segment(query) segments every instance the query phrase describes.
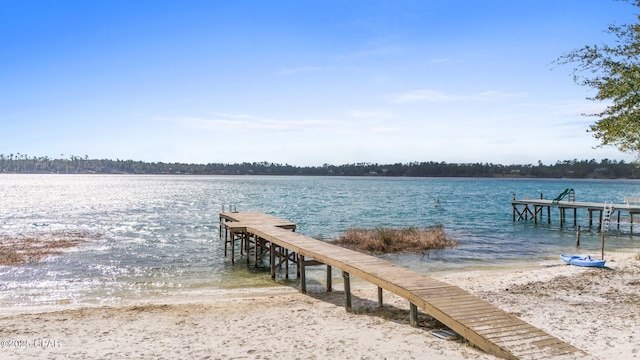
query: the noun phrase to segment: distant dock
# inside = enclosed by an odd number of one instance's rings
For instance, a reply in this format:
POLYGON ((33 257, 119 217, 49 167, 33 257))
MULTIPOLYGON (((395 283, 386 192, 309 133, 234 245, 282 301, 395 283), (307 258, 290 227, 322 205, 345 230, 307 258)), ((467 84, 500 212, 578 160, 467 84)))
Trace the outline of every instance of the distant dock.
POLYGON ((276 277, 277 269, 284 270, 285 277, 289 276, 289 263, 293 265, 300 280, 300 291, 306 294, 306 267, 319 265, 326 266, 326 291, 332 291, 332 269, 342 270, 346 310, 351 311, 350 277, 354 275, 378 287, 378 306, 383 307, 383 290, 389 291, 409 301, 409 318, 411 326, 418 326, 418 308, 488 353, 506 359, 591 359, 592 357, 575 347, 531 325, 460 288, 393 264, 385 260, 318 240, 296 233, 296 224, 260 212, 221 212, 220 215, 220 239, 224 240, 225 256, 230 256, 233 264, 237 254, 246 257, 247 265, 253 260, 255 267, 264 262, 269 264, 272 279, 276 277))
POLYGON ((622 225, 628 225, 630 233, 633 233, 634 223, 634 218, 640 216, 640 198, 632 197, 625 198, 626 203, 613 203, 581 202, 575 201, 575 196, 572 189, 567 189, 555 199, 543 199, 542 193, 539 199, 516 199, 516 194, 512 195, 512 216, 513 222, 522 221, 533 221, 536 225, 540 222, 552 223, 552 207, 557 209, 555 217, 561 228, 570 225, 571 221, 575 228, 578 224, 578 210, 587 210, 588 230, 607 231, 614 225, 619 231, 622 225))

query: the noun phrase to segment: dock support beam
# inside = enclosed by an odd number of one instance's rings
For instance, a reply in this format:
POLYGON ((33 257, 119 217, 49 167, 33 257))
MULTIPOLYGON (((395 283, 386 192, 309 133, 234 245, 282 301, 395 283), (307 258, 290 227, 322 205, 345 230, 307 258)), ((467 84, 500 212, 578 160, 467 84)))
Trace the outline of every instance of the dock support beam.
POLYGON ((269 247, 270 251, 270 262, 271 278, 274 279, 275 279, 276 268, 275 259, 275 244, 272 242, 271 242, 269 247))
POLYGON ((301 293, 305 294, 307 293, 306 288, 306 272, 304 263, 305 259, 304 255, 299 255, 298 258, 299 259, 298 263, 299 271, 300 271, 301 289, 300 288, 301 293))
POLYGON ((383 308, 383 289, 380 287, 378 287, 378 306, 379 308, 383 308))
POLYGON ((289 250, 287 249, 285 249, 285 279, 289 279, 289 261, 290 259, 289 254, 289 250))
POLYGON ((231 262, 233 266, 235 263, 235 237, 234 233, 230 233, 231 252, 231 262))
POLYGON ((329 265, 327 265, 327 279, 326 290, 327 292, 331 292, 332 290, 332 267, 329 265))
POLYGON ((344 271, 342 272, 344 284, 345 300, 345 307, 347 312, 351 312, 352 310, 352 301, 350 287, 350 275, 348 272, 344 271))
POLYGON ((598 227, 600 231, 602 231, 603 217, 604 210, 600 210, 599 217, 599 227, 598 227))
POLYGON ((413 327, 417 327, 418 325, 418 312, 416 304, 410 303, 410 325, 413 327))

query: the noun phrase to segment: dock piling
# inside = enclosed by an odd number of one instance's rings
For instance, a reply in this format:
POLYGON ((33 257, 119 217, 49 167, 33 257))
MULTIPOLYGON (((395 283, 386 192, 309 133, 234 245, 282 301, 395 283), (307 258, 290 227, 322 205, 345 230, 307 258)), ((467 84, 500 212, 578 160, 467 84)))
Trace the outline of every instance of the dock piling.
POLYGON ((601 260, 604 260, 604 256, 605 238, 605 233, 603 230, 601 233, 601 260))
POLYGON ((300 292, 304 294, 308 293, 307 292, 306 287, 306 273, 304 263, 305 259, 304 255, 299 255, 298 258, 298 265, 300 276, 300 281, 301 287, 300 292))
POLYGON ((345 300, 345 307, 347 312, 351 312, 352 310, 352 301, 350 287, 350 275, 348 272, 344 271, 342 272, 344 284, 345 300))
POLYGON ((418 327, 418 310, 416 305, 412 303, 410 303, 410 325, 413 327, 418 327))
POLYGON ((285 279, 289 279, 289 263, 290 259, 289 250, 287 249, 285 249, 285 279))
POLYGON ((269 247, 270 251, 270 262, 271 278, 274 279, 275 279, 276 266, 275 261, 276 256, 275 251, 275 245, 272 243, 271 242, 269 247))

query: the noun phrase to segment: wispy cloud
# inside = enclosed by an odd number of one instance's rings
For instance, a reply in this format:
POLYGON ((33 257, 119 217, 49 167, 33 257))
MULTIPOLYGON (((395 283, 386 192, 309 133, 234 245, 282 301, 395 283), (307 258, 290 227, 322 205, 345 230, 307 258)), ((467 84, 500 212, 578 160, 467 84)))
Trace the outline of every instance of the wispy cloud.
POLYGON ((284 76, 288 75, 292 75, 302 73, 313 72, 322 71, 327 69, 326 67, 312 66, 304 66, 300 67, 282 68, 276 74, 284 76))
POLYGON ((605 108, 611 104, 607 102, 594 102, 586 100, 569 100, 565 101, 557 101, 548 103, 542 102, 523 102, 513 105, 518 108, 521 108, 522 113, 533 114, 539 114, 544 113, 546 117, 563 118, 571 117, 569 118, 582 117, 589 123, 596 120, 588 118, 583 115, 589 115, 599 113, 605 110, 605 108))
POLYGON ((603 102, 572 101, 562 102, 557 103, 552 107, 556 112, 562 115, 575 115, 592 114, 599 113, 605 110, 611 103, 603 102))
POLYGON ((376 56, 394 54, 405 52, 402 48, 394 46, 390 46, 386 47, 380 47, 364 50, 363 50, 348 54, 339 56, 339 58, 344 59, 355 59, 376 56))
POLYGON ((402 129, 398 127, 379 127, 371 129, 371 132, 375 134, 381 134, 398 133, 402 131, 402 129))
POLYGON ((427 63, 434 64, 448 63, 452 62, 452 59, 448 58, 435 58, 437 59, 432 59, 427 61, 427 63))
POLYGON ((260 117, 244 114, 233 114, 222 113, 218 114, 213 114, 211 118, 191 117, 183 117, 172 120, 184 127, 202 130, 214 130, 218 131, 227 129, 238 130, 259 130, 282 131, 321 129, 331 127, 336 125, 334 121, 312 120, 280 120, 260 117))
POLYGON ((452 94, 437 90, 427 89, 422 89, 391 95, 389 100, 394 103, 432 102, 448 102, 472 100, 487 101, 494 101, 510 99, 510 98, 523 97, 527 95, 526 93, 509 93, 494 91, 488 91, 470 94, 452 94))
POLYGON ((470 99, 479 100, 504 100, 514 98, 520 98, 525 97, 528 95, 526 92, 514 93, 508 93, 496 91, 487 91, 474 94, 466 96, 470 99))
POLYGON ((394 103, 400 103, 423 102, 437 102, 452 101, 457 99, 457 96, 453 96, 445 93, 441 91, 433 90, 415 90, 413 91, 397 94, 391 95, 391 101, 394 103))
POLYGON ((590 120, 584 119, 586 120, 578 121, 570 121, 559 123, 551 124, 551 126, 556 127, 577 127, 583 129, 588 129, 591 124, 590 120))
POLYGON ((352 110, 347 113, 349 117, 358 119, 365 118, 387 118, 392 117, 391 111, 384 109, 380 109, 376 110, 352 110))

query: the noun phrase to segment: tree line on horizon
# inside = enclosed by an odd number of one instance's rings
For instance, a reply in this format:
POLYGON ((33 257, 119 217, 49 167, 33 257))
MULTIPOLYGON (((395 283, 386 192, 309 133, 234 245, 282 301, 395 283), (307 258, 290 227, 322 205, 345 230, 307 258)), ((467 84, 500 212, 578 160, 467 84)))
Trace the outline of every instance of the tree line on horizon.
POLYGON ((489 163, 450 163, 433 161, 389 164, 357 163, 338 165, 325 164, 321 166, 298 166, 268 162, 218 163, 199 164, 181 163, 148 162, 128 160, 91 159, 87 156, 72 156, 65 158, 33 157, 20 153, 5 155, 0 153, 0 173, 47 174, 173 174, 196 175, 291 175, 314 176, 377 176, 400 177, 521 177, 544 178, 622 178, 635 179, 640 178, 640 169, 636 163, 605 159, 598 162, 594 159, 590 160, 570 160, 558 161, 554 164, 546 165, 539 161, 537 165, 505 165, 489 163))

